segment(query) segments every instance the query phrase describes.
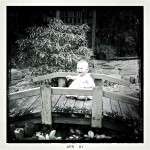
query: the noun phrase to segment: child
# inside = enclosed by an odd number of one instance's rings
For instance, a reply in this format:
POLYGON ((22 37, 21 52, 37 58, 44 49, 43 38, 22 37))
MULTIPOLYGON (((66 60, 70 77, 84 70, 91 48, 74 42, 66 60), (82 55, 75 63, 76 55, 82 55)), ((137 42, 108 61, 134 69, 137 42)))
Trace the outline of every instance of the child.
MULTIPOLYGON (((89 69, 88 62, 84 60, 80 60, 77 64, 77 72, 80 74, 76 76, 71 76, 69 75, 66 77, 68 81, 69 80, 72 79, 73 81, 69 87, 70 88, 76 89, 81 88, 90 88, 90 89, 95 87, 95 84, 93 79, 88 72, 89 72, 89 69)), ((80 99, 84 99, 89 98, 87 99, 92 99, 92 96, 72 96, 77 98, 80 99)))

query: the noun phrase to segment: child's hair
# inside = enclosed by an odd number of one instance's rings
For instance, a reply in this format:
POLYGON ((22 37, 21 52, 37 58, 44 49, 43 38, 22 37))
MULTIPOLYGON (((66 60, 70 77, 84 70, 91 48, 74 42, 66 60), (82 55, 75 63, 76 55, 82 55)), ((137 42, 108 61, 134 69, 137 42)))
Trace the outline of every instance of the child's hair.
POLYGON ((86 68, 89 68, 88 62, 86 60, 82 59, 76 63, 78 64, 76 65, 83 64, 84 64, 86 68))

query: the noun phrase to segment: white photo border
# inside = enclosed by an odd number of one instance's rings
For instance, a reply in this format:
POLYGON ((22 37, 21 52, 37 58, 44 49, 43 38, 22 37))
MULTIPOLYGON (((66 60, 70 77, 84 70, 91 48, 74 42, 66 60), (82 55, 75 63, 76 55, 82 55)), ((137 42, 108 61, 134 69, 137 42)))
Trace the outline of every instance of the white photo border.
MULTIPOLYGON (((82 0, 75 0, 77 1, 69 0, 56 0, 43 0, 0 0, 0 42, 1 48, 0 53, 0 66, 1 72, 0 82, 2 86, 0 88, 0 98, 1 96, 0 113, 1 117, 0 118, 0 149, 14 149, 18 150, 31 149, 40 149, 44 148, 44 150, 51 149, 68 149, 67 146, 72 144, 73 146, 74 144, 74 149, 80 149, 78 145, 83 145, 82 149, 86 150, 93 149, 99 150, 97 149, 105 149, 103 150, 111 149, 120 150, 120 149, 124 150, 128 149, 137 150, 143 149, 145 150, 150 148, 149 136, 150 134, 150 123, 149 119, 150 115, 149 106, 150 108, 150 103, 148 98, 150 98, 149 85, 149 80, 150 72, 148 68, 149 64, 150 52, 148 51, 149 45, 148 41, 150 41, 150 39, 148 35, 149 31, 150 23, 150 19, 148 20, 150 13, 150 3, 146 0, 145 1, 139 0, 121 0, 123 1, 117 0, 82 0), (101 144, 95 143, 60 143, 44 143, 36 144, 38 143, 32 144, 33 143, 23 144, 10 144, 6 143, 6 129, 7 125, 6 114, 7 110, 6 109, 7 101, 6 103, 7 96, 6 89, 7 71, 6 54, 7 56, 6 49, 6 18, 6 7, 9 6, 74 6, 72 5, 79 6, 144 6, 144 54, 144 73, 144 109, 144 143, 134 144, 122 144, 114 143, 110 144, 110 143, 106 144, 100 143, 101 144)), ((71 149, 70 147, 69 150, 71 149)))

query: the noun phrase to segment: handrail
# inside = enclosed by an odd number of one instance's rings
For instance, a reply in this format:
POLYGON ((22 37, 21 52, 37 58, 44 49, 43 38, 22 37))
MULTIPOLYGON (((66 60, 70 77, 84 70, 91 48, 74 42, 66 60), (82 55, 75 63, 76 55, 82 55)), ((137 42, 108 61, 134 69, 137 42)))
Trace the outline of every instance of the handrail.
MULTIPOLYGON (((9 94, 8 97, 12 100, 20 99, 21 98, 33 96, 40 95, 41 107, 41 116, 42 124, 52 125, 52 120, 53 122, 52 115, 52 95, 68 95, 87 96, 93 96, 91 110, 92 113, 91 118, 91 126, 93 127, 100 128, 102 127, 103 109, 103 97, 107 97, 113 99, 111 100, 116 100, 135 105, 139 105, 139 100, 133 97, 110 92, 102 89, 103 81, 106 80, 120 84, 127 85, 126 83, 121 80, 112 77, 107 75, 101 74, 91 74, 96 81, 96 87, 92 89, 81 88, 79 89, 73 89, 65 87, 52 87, 49 85, 43 85, 43 86, 31 89, 13 93, 9 94)), ((74 75, 76 75, 76 73, 62 72, 60 73, 54 73, 47 75, 38 77, 33 79, 34 83, 36 81, 46 80, 50 80, 53 78, 59 78, 59 86, 62 86, 65 80, 64 78, 69 74, 74 75)))
POLYGON ((122 79, 120 79, 113 77, 110 75, 103 74, 99 74, 93 73, 94 74, 90 74, 92 75, 94 79, 102 79, 103 81, 108 80, 108 81, 116 83, 121 85, 128 86, 131 84, 129 82, 122 79))
POLYGON ((109 91, 103 90, 103 97, 111 98, 112 100, 116 100, 126 103, 136 105, 140 104, 139 103, 139 99, 131 96, 126 95, 113 92, 109 91))
POLYGON ((77 75, 77 73, 71 72, 54 72, 56 73, 46 74, 48 75, 43 75, 36 77, 33 78, 32 81, 35 82, 46 80, 50 80, 54 78, 61 78, 59 77, 64 78, 68 75, 77 75))
POLYGON ((36 88, 30 89, 22 91, 14 92, 15 93, 10 93, 8 96, 10 100, 14 100, 27 97, 33 96, 40 95, 40 87, 38 87, 36 88))
POLYGON ((93 93, 93 89, 88 89, 82 88, 78 89, 74 89, 63 87, 51 87, 52 93, 52 95, 71 95, 86 96, 91 96, 93 93))
MULTIPOLYGON (((64 78, 68 75, 77 75, 77 73, 71 72, 57 72, 49 74, 36 77, 35 76, 32 80, 33 82, 37 82, 46 80, 50 80, 54 78, 64 78)), ((130 85, 129 82, 128 82, 124 80, 113 77, 112 77, 109 75, 103 74, 91 73, 91 76, 95 79, 101 79, 105 81, 106 80, 110 81, 111 82, 112 82, 126 86, 129 86, 130 85)))
MULTIPOLYGON (((93 90, 91 89, 83 89, 85 88, 78 89, 74 89, 63 87, 51 87, 52 93, 52 95, 73 95, 84 96, 82 95, 87 96, 91 96, 93 92, 93 90)), ((10 100, 19 99, 23 98, 28 97, 39 95, 40 95, 40 87, 38 87, 36 88, 30 89, 17 92, 12 93, 11 92, 8 96, 10 100)))
MULTIPOLYGON (((93 92, 93 90, 91 89, 73 89, 62 87, 51 87, 52 93, 52 95, 73 95, 84 96, 82 95, 87 96, 91 96, 93 92)), ((131 96, 121 94, 117 93, 104 90, 103 91, 103 97, 111 98, 111 99, 115 100, 119 100, 119 101, 131 104, 138 105, 139 101, 139 99, 131 96)), ((32 96, 40 95, 40 87, 36 87, 38 88, 35 88, 27 90, 17 92, 13 93, 10 93, 8 96, 10 99, 11 100, 19 99, 32 96)))

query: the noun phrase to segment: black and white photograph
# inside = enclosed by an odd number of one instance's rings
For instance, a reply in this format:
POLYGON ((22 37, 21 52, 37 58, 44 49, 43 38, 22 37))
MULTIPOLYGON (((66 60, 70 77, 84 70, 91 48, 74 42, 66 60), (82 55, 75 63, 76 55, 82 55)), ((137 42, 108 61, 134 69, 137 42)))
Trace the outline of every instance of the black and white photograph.
POLYGON ((143 77, 144 29, 144 21, 143 17, 144 13, 144 6, 6 6, 6 23, 7 71, 7 102, 6 111, 7 129, 6 143, 144 143, 144 100, 143 77))

